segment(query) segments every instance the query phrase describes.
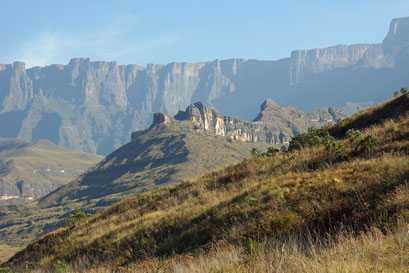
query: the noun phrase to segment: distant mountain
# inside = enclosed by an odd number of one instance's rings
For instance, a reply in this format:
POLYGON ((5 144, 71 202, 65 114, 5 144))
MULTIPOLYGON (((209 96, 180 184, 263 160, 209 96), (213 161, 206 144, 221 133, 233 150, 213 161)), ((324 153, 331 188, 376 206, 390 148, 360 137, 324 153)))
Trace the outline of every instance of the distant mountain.
POLYGON ((149 64, 146 68, 135 65, 119 65, 115 62, 92 62, 88 59, 72 59, 68 65, 53 65, 26 69, 24 63, 18 62, 0 66, 0 137, 16 137, 29 141, 45 138, 57 144, 71 149, 106 155, 130 140, 132 131, 148 128, 153 113, 160 112, 172 115, 196 101, 202 101, 211 107, 226 114, 250 120, 257 115, 256 108, 267 98, 271 98, 283 105, 294 105, 305 111, 330 105, 339 108, 345 107, 346 112, 350 114, 370 105, 382 101, 391 96, 393 90, 409 84, 407 69, 409 62, 409 18, 392 19, 389 33, 382 44, 341 45, 322 49, 292 51, 291 57, 275 61, 267 61, 236 59, 195 63, 173 63, 166 65, 149 64))
POLYGON ((70 151, 60 147, 47 140, 40 140, 34 143, 27 142, 17 139, 0 138, 0 200, 8 200, 16 198, 32 200, 43 196, 74 179, 79 175, 102 160, 102 156, 75 151, 70 151))

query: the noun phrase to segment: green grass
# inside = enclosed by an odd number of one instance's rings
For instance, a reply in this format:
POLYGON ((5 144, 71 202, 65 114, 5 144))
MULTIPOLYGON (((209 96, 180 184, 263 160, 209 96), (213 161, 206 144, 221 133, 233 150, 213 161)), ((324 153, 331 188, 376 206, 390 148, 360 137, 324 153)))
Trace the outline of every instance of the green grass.
POLYGON ((251 272, 257 268, 263 271, 271 271, 292 272, 371 272, 378 269, 387 272, 401 272, 409 269, 408 255, 409 187, 409 107, 399 107, 408 103, 409 96, 402 96, 380 106, 365 111, 365 123, 358 123, 353 119, 348 120, 349 124, 361 124, 362 138, 372 134, 380 142, 369 149, 362 149, 337 129, 339 125, 329 128, 329 132, 338 132, 338 145, 313 144, 269 157, 248 158, 237 164, 211 172, 198 179, 183 182, 175 186, 162 188, 125 200, 79 223, 72 228, 63 228, 44 236, 17 254, 4 265, 17 269, 27 264, 32 268, 47 270, 58 261, 64 261, 73 270, 93 270, 110 272, 115 268, 128 269, 135 272, 157 267, 159 271, 193 268, 199 268, 198 272, 207 272, 201 269, 205 259, 215 266, 207 271, 217 272, 251 272), (391 260, 380 259, 381 255, 376 253, 376 249, 391 260), (223 257, 226 263, 215 257, 214 253, 223 257), (379 113, 392 113, 388 116, 379 117, 379 113), (297 261, 298 265, 291 261, 291 256, 297 261), (400 110, 399 114, 394 115, 394 110, 400 110))

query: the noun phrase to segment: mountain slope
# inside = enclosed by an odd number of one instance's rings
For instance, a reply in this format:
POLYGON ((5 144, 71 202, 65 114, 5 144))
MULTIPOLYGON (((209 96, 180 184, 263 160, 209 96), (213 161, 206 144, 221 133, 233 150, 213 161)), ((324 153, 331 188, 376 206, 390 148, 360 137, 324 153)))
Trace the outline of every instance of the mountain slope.
POLYGON ((341 108, 348 102, 348 114, 357 110, 350 105, 369 105, 373 102, 377 103, 388 98, 390 90, 409 84, 406 67, 409 63, 407 38, 409 18, 392 19, 389 33, 382 44, 339 45, 322 49, 300 50, 292 52, 290 57, 275 61, 246 60, 242 59, 220 60, 196 63, 172 63, 165 65, 149 64, 145 67, 134 65, 119 65, 115 62, 92 62, 88 59, 73 59, 66 65, 54 65, 26 69, 24 63, 18 62, 7 65, 0 65, 0 127, 9 129, 0 131, 1 137, 16 137, 29 141, 45 138, 67 148, 106 155, 130 140, 131 132, 149 127, 152 113, 161 112, 172 115, 196 101, 201 101, 223 113, 249 120, 257 115, 257 107, 267 98, 271 98, 283 105, 294 105, 305 111, 329 105, 341 108))
POLYGON ((45 195, 76 178, 80 174, 100 161, 103 157, 97 155, 74 151, 70 151, 58 146, 47 140, 40 140, 34 143, 29 143, 21 140, 0 138, 0 200, 6 200, 14 198, 29 199, 36 199, 45 195))
MULTIPOLYGON (((94 213, 114 203, 124 199, 155 188, 185 180, 193 179, 210 170, 220 168, 235 163, 248 156, 252 148, 266 149, 269 144, 234 141, 225 136, 221 136, 195 129, 195 124, 190 120, 177 120, 162 113, 154 115, 154 121, 151 127, 145 130, 134 133, 132 141, 113 152, 93 168, 80 175, 78 178, 35 202, 21 207, 15 206, 3 207, 0 213, 0 243, 13 247, 21 248, 44 233, 51 231, 63 225, 66 217, 74 210, 80 208, 94 213), (164 123, 159 121, 166 118, 173 122, 164 123)), ((8 256, 4 254, 3 259, 8 256)))
MULTIPOLYGON (((409 95, 403 95, 331 126, 328 130, 311 130, 295 140, 302 141, 304 147, 268 157, 250 158, 230 167, 212 172, 194 181, 181 183, 176 186, 161 189, 126 200, 82 222, 46 235, 14 256, 5 265, 17 270, 28 264, 33 268, 48 270, 59 261, 75 270, 128 270, 143 272, 152 267, 156 261, 162 261, 162 271, 171 270, 179 262, 190 263, 199 262, 200 253, 211 253, 213 246, 225 247, 227 252, 242 245, 247 254, 225 266, 220 271, 251 272, 253 262, 260 263, 257 250, 263 247, 263 240, 284 241, 284 245, 271 250, 276 260, 265 261, 265 265, 285 262, 279 258, 284 248, 287 236, 310 233, 309 240, 318 240, 322 242, 309 251, 310 242, 300 241, 298 246, 311 257, 320 252, 332 251, 339 232, 352 230, 349 238, 354 238, 354 234, 365 233, 368 227, 375 228, 372 242, 377 244, 382 238, 382 231, 392 230, 401 226, 407 229, 409 210, 407 179, 409 175, 409 95), (343 128, 353 128, 353 124, 360 124, 360 132, 339 133, 337 140, 324 132, 342 132, 343 128)), ((400 245, 393 244, 394 250, 389 252, 388 261, 377 258, 356 266, 364 271, 377 270, 391 272, 406 271, 409 266, 404 257, 409 250, 407 236, 399 239, 400 245), (393 253, 400 248, 400 256, 393 253)), ((318 258, 310 263, 322 264, 322 270, 339 271, 318 258)), ((351 256, 340 257, 346 262, 351 256)))
POLYGON ((106 200, 117 195, 123 196, 145 191, 164 185, 188 179, 192 179, 207 171, 234 163, 248 156, 252 147, 265 148, 269 145, 277 145, 288 142, 296 134, 306 131, 309 126, 319 126, 346 116, 340 111, 333 108, 317 109, 306 115, 296 107, 288 108, 275 105, 271 108, 272 100, 267 100, 262 106, 260 114, 265 118, 256 122, 249 122, 236 117, 225 116, 199 102, 191 105, 184 111, 180 111, 173 117, 160 112, 154 115, 152 125, 146 130, 133 132, 131 142, 113 152, 92 170, 83 175, 73 182, 40 200, 40 204, 44 207, 57 203, 62 204, 76 200, 87 200, 89 206, 92 199, 102 202, 99 198, 106 200), (286 112, 297 113, 289 119, 286 112), (312 116, 316 118, 311 120, 312 116))

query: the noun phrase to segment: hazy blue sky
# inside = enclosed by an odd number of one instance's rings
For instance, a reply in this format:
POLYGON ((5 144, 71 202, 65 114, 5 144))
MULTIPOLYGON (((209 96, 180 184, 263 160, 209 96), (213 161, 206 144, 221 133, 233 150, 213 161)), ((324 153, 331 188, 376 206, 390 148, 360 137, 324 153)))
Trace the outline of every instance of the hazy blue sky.
POLYGON ((93 60, 116 61, 122 64, 133 63, 143 65, 150 63, 168 63, 174 61, 196 62, 217 59, 235 58, 258 59, 277 59, 289 56, 292 50, 325 47, 338 44, 369 43, 381 43, 387 32, 391 18, 409 16, 409 0, 349 0, 335 1, 327 0, 259 1, 255 0, 249 1, 176 0, 160 1, 104 1, 100 0, 40 1, 28 1, 0 0, 0 63, 10 63, 17 60, 26 62, 28 67, 56 63, 66 64, 72 57, 89 57, 93 60))

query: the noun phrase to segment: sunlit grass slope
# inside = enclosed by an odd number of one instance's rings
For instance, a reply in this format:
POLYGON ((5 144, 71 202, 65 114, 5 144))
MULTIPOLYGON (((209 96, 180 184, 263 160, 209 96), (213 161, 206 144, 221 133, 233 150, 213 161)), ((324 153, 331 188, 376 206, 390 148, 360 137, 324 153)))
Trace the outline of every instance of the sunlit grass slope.
POLYGON ((409 95, 403 95, 338 123, 326 130, 300 136, 298 140, 307 140, 291 150, 266 157, 248 158, 235 165, 209 173, 196 180, 186 181, 174 186, 145 193, 121 202, 70 228, 62 228, 41 238, 13 257, 4 265, 16 270, 26 267, 46 271, 61 266, 73 271, 87 270, 97 272, 125 271, 184 272, 403 272, 409 270, 409 240, 408 236, 409 204, 409 95), (351 128, 361 129, 351 133, 351 128), (323 133, 333 134, 337 139, 323 133))

